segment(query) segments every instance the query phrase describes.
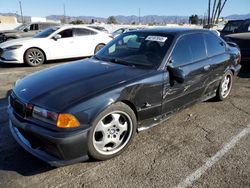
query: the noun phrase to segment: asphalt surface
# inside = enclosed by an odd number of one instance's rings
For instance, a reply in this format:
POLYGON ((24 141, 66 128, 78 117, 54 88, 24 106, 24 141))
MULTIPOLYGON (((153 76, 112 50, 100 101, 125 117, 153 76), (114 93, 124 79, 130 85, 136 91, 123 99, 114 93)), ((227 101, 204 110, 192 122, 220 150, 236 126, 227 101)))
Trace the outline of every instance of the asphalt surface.
POLYGON ((138 133, 130 146, 123 154, 113 159, 101 162, 93 161, 89 161, 58 168, 53 168, 28 153, 19 146, 12 137, 8 128, 8 118, 6 110, 7 102, 7 94, 17 79, 34 72, 52 66, 62 64, 53 62, 37 68, 31 68, 23 66, 12 65, 0 65, 0 187, 119 187, 229 187, 250 187, 250 67, 244 67, 241 71, 238 77, 235 77, 232 93, 226 101, 220 102, 210 101, 197 104, 190 108, 184 110, 175 115, 165 122, 151 129, 138 133))

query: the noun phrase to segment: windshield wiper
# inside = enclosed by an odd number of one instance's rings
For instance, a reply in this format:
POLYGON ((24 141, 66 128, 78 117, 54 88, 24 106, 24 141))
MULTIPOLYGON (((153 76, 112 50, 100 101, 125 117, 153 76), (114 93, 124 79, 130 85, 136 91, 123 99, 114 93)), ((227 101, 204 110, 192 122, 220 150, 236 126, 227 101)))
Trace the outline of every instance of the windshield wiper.
POLYGON ((136 64, 126 61, 122 59, 116 58, 112 59, 109 59, 109 61, 115 63, 124 65, 129 66, 135 67, 136 65, 136 64))
POLYGON ((101 57, 96 55, 92 56, 97 60, 104 61, 111 61, 107 58, 101 57))

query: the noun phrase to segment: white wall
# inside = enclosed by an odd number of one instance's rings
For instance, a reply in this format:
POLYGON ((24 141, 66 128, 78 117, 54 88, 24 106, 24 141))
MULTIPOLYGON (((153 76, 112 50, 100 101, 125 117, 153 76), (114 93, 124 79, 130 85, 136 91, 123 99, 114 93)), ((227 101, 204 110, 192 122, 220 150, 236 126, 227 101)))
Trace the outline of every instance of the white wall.
POLYGON ((44 17, 31 17, 31 22, 46 22, 46 18, 44 17))

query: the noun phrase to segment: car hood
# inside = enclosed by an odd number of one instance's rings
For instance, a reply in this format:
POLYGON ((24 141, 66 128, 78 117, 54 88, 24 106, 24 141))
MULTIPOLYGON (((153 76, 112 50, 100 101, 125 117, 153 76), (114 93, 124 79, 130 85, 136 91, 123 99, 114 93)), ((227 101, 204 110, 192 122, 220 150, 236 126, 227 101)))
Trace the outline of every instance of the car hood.
POLYGON ((37 40, 41 40, 41 38, 34 38, 30 37, 27 37, 23 38, 15 39, 8 41, 4 42, 0 44, 0 48, 4 48, 15 45, 22 45, 27 43, 36 41, 37 40))
POLYGON ((108 91, 112 87, 123 84, 131 80, 142 76, 152 71, 148 69, 139 69, 134 67, 100 61, 93 59, 89 59, 80 61, 73 62, 50 68, 30 75, 17 82, 13 90, 16 96, 25 102, 33 104, 52 110, 60 112, 80 101, 84 100, 97 94, 104 90, 108 91))

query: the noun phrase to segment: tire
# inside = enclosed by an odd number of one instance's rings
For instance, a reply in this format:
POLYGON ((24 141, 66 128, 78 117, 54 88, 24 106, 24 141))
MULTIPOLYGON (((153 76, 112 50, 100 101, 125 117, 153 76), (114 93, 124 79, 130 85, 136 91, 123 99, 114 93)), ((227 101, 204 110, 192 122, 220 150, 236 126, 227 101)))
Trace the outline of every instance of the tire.
POLYGON ((105 46, 104 44, 98 44, 96 47, 94 52, 95 54, 105 46))
POLYGON ((227 71, 223 76, 223 77, 217 90, 216 97, 217 100, 222 101, 226 99, 229 95, 231 91, 233 82, 233 75, 232 71, 227 71))
POLYGON ((136 117, 132 109, 124 103, 119 102, 110 106, 98 115, 93 122, 88 138, 88 146, 89 156, 97 160, 107 160, 112 158, 120 154, 128 147, 132 140, 135 134, 136 130, 136 126, 137 122, 136 117))
POLYGON ((45 56, 43 52, 39 49, 35 48, 31 48, 27 50, 24 55, 24 62, 29 66, 34 67, 39 66, 45 62, 45 56))

